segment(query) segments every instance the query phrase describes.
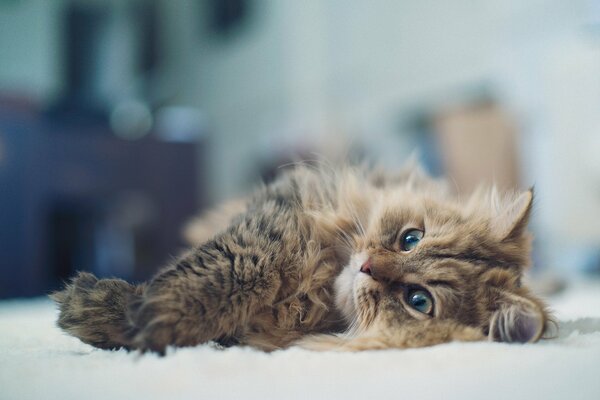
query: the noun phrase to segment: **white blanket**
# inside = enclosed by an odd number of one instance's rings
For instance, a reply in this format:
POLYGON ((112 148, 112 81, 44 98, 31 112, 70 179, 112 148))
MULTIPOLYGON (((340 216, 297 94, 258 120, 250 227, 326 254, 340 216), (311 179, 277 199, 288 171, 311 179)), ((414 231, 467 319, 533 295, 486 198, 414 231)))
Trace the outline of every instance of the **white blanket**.
POLYGON ((55 326, 56 312, 52 303, 45 299, 0 301, 0 399, 153 399, 157 398, 182 399, 392 399, 412 400, 421 399, 600 399, 600 283, 578 283, 570 286, 566 292, 550 301, 560 324, 559 338, 528 345, 492 343, 454 343, 421 349, 374 351, 359 353, 316 353, 298 349, 291 349, 268 354, 247 348, 217 349, 208 345, 185 349, 171 349, 164 358, 151 354, 141 355, 134 352, 97 350, 63 333, 55 326))

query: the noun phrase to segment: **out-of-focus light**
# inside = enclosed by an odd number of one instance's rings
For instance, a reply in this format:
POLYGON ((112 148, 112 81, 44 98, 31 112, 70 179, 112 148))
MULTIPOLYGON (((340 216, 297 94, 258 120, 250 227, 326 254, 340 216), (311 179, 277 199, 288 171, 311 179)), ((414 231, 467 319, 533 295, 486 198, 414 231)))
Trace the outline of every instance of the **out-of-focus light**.
POLYGON ((157 136, 166 141, 183 142, 191 142, 199 139, 206 133, 206 121, 203 114, 197 108, 186 106, 171 106, 165 107, 158 111, 156 119, 156 132, 157 136))
POLYGON ((142 102, 134 100, 126 100, 118 103, 111 113, 110 118, 110 125, 115 135, 126 140, 137 140, 149 133, 153 123, 152 113, 146 104, 142 102))

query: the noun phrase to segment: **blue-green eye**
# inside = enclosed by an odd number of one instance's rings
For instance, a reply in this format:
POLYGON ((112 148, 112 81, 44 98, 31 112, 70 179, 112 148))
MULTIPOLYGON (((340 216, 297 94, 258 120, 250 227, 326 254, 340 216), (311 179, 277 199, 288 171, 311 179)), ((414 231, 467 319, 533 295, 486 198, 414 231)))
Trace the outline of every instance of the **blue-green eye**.
POLYGON ((422 313, 426 314, 431 315, 433 308, 433 301, 430 294, 426 291, 421 289, 413 289, 408 292, 407 296, 407 300, 408 304, 416 310, 422 313))
POLYGON ((415 248, 421 239, 423 238, 424 232, 420 230, 416 229, 410 229, 405 232, 402 236, 401 241, 401 247, 403 251, 409 251, 415 248))

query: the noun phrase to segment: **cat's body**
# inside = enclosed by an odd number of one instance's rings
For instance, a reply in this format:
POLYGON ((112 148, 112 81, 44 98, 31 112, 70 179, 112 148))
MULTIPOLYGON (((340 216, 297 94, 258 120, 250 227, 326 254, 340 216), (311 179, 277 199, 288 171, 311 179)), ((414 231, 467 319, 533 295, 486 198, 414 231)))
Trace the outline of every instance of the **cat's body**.
POLYGON ((258 190, 253 197, 230 208, 220 219, 230 224, 157 274, 149 284, 136 287, 120 280, 98 280, 90 274, 80 274, 65 290, 52 295, 62 309, 58 325, 83 341, 102 348, 122 347, 163 352, 167 345, 188 346, 213 340, 226 344, 245 344, 268 350, 286 347, 298 341, 307 348, 351 350, 394 347, 415 347, 456 340, 480 340, 487 336, 506 341, 536 341, 544 330, 547 318, 543 305, 520 286, 520 276, 529 259, 529 237, 525 229, 531 201, 531 192, 512 198, 475 194, 468 205, 446 192, 444 185, 411 168, 391 176, 365 169, 346 168, 334 169, 299 167, 273 183, 258 190), (401 240, 411 239, 410 249, 402 248, 401 240))

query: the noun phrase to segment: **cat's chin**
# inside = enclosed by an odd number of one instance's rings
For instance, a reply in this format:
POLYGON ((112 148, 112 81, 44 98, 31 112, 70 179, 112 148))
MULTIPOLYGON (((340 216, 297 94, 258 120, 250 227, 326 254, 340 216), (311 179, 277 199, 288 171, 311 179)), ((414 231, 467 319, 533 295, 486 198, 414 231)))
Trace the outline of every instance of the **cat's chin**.
POLYGON ((334 284, 335 296, 335 303, 337 308, 343 315, 347 321, 352 321, 355 317, 357 313, 357 309, 355 299, 355 292, 357 281, 361 278, 360 267, 368 258, 367 252, 360 252, 352 255, 348 264, 343 269, 341 273, 337 277, 334 284))

